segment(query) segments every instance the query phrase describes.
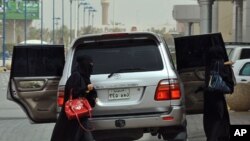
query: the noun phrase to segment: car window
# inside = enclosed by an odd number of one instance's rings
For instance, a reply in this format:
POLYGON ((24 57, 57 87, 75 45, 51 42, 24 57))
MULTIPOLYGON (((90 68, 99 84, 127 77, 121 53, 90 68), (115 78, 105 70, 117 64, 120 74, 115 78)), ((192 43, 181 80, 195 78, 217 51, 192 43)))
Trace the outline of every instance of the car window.
POLYGON ((231 59, 232 61, 232 57, 234 50, 233 48, 226 48, 227 53, 230 61, 231 59))
POLYGON ((240 59, 245 59, 250 58, 250 49, 242 49, 240 57, 240 59))
POLYGON ((25 46, 18 46, 14 48, 13 54, 13 58, 11 75, 14 77, 19 77, 46 76, 61 76, 62 74, 65 59, 64 58, 64 48, 62 47, 45 47, 29 46, 31 47, 25 46))
POLYGON ((163 39, 165 47, 166 47, 166 51, 169 57, 171 65, 171 66, 174 70, 176 67, 176 60, 175 51, 173 47, 169 47, 167 44, 166 40, 163 39))
POLYGON ((73 61, 72 70, 73 72, 77 65, 76 60, 77 56, 83 55, 87 55, 93 58, 94 63, 94 67, 93 74, 106 74, 114 72, 120 69, 126 69, 141 68, 133 71, 134 72, 152 71, 163 70, 163 64, 159 50, 157 45, 154 41, 150 40, 139 40, 137 41, 112 41, 100 43, 93 43, 82 45, 76 48, 74 57, 73 61))
POLYGON ((242 68, 240 72, 240 75, 246 76, 250 76, 250 63, 246 63, 242 68))

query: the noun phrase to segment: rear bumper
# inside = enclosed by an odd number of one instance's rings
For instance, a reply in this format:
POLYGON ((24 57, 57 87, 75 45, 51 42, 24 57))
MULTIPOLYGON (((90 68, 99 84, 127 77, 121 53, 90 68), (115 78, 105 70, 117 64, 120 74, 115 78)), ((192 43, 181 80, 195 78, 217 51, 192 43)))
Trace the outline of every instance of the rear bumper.
POLYGON ((157 114, 147 115, 126 116, 119 116, 94 118, 90 119, 90 121, 96 130, 103 130, 122 129, 141 128, 149 128, 160 127, 173 126, 177 126, 182 125, 185 119, 185 114, 184 107, 178 106, 174 106, 170 112, 166 113, 157 114), (125 126, 121 127, 117 127, 116 125, 116 121, 118 120, 122 120, 125 121, 125 126), (163 117, 173 117, 173 119, 171 120, 163 120, 163 117))

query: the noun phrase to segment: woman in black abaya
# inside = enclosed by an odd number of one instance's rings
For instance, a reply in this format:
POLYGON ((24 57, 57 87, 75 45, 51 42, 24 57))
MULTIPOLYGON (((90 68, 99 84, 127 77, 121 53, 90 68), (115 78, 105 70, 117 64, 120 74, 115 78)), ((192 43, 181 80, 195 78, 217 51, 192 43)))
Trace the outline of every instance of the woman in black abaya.
MULTIPOLYGON (((93 139, 92 134, 88 131, 81 129, 77 120, 68 120, 68 119, 64 110, 65 103, 69 98, 71 90, 72 90, 72 95, 73 99, 75 98, 82 97, 86 97, 93 108, 95 105, 95 100, 97 96, 97 94, 93 87, 93 86, 90 81, 90 76, 92 72, 93 64, 93 62, 91 58, 87 56, 79 56, 78 58, 77 56, 77 61, 78 65, 76 69, 71 75, 67 81, 66 84, 65 88, 64 103, 61 110, 60 114, 56 123, 52 134, 51 141, 93 141, 93 139)), ((81 119, 83 125, 87 128, 88 128, 87 121, 88 121, 87 117, 85 117, 81 119)))
MULTIPOLYGON (((229 141, 230 135, 229 127, 230 125, 229 113, 228 113, 226 101, 223 93, 217 92, 213 92, 205 91, 204 100, 204 121, 203 119, 205 133, 207 138, 207 141, 229 141)), ((208 52, 207 57, 207 63, 206 67, 205 78, 206 85, 207 87, 209 82, 210 76, 210 70, 215 69, 216 63, 219 67, 219 74, 222 76, 223 80, 227 82, 227 84, 232 86, 233 88, 233 82, 231 77, 230 76, 230 68, 228 67, 231 67, 232 63, 231 61, 224 62, 224 57, 223 50, 218 46, 214 47, 211 47, 208 52)))

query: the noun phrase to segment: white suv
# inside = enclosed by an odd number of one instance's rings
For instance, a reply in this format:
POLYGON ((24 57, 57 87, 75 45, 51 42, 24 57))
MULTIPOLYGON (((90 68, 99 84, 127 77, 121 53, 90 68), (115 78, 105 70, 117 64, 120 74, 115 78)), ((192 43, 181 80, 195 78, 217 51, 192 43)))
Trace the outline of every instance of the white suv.
MULTIPOLYGON (((149 132, 153 135, 161 134, 165 140, 179 140, 184 141, 187 139, 186 122, 186 112, 191 113, 201 113, 203 108, 203 93, 198 89, 204 85, 204 67, 203 63, 188 63, 189 56, 182 49, 186 52, 189 48, 185 42, 186 38, 181 38, 176 40, 177 65, 179 74, 175 68, 166 43, 162 37, 153 33, 145 32, 135 32, 131 33, 118 33, 91 35, 87 35, 76 39, 70 47, 67 53, 66 62, 64 64, 64 50, 63 46, 55 45, 22 45, 14 47, 12 68, 9 85, 8 98, 18 103, 24 110, 33 123, 38 123, 55 122, 57 117, 58 107, 63 103, 64 87, 69 76, 76 66, 76 57, 80 55, 88 55, 92 57, 94 62, 94 71, 91 80, 97 90, 98 98, 92 119, 90 120, 95 127, 94 136, 97 141, 122 139, 134 140, 139 139, 145 133, 149 132), (184 86, 186 92, 184 94, 184 86)), ((189 49, 189 53, 195 53, 191 58, 200 57, 200 53, 189 49)), ((195 46, 200 48, 200 45, 195 46)))
POLYGON ((249 59, 250 57, 250 43, 238 43, 228 42, 227 44, 226 42, 226 47, 227 53, 229 57, 229 61, 230 60, 234 62, 241 59, 249 59))

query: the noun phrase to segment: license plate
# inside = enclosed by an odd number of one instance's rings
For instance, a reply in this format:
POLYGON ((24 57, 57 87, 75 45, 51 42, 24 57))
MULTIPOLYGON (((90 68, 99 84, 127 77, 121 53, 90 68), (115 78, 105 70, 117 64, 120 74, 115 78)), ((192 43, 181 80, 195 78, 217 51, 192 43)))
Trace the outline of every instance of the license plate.
POLYGON ((113 90, 109 90, 108 93, 108 99, 110 100, 114 100, 129 99, 130 97, 130 93, 129 89, 111 89, 113 90))

